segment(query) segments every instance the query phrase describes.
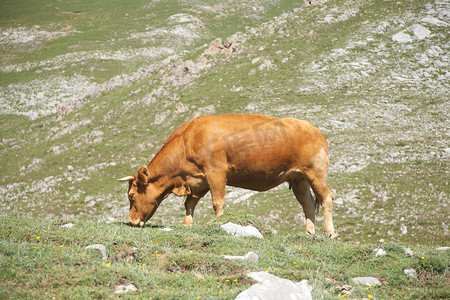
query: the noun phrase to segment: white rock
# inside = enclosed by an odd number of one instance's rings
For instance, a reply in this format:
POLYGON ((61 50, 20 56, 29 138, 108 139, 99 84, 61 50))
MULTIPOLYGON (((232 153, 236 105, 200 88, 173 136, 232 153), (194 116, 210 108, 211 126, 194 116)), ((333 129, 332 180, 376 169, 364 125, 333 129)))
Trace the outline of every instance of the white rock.
POLYGON ((261 272, 251 272, 248 276, 258 282, 249 288, 240 293, 235 299, 240 300, 270 300, 287 299, 298 300, 303 299, 307 300, 312 299, 311 293, 312 287, 304 280, 300 282, 294 282, 290 280, 281 278, 263 271, 261 272))
POLYGON ((69 172, 73 172, 74 171, 74 167, 70 165, 67 166, 67 171, 69 172))
POLYGON ((403 224, 401 224, 400 229, 402 234, 406 234, 407 232, 407 227, 403 224))
POLYGON ((165 232, 173 231, 173 229, 168 227, 164 227, 166 228, 161 229, 161 231, 167 231, 165 232))
POLYGON ((415 254, 414 253, 411 249, 404 248, 404 252, 406 256, 411 257, 415 254))
POLYGON ((427 51, 428 54, 432 56, 439 56, 445 52, 438 46, 431 46, 427 51))
POLYGON ((250 225, 246 226, 245 227, 240 225, 229 222, 228 223, 221 225, 221 228, 225 230, 227 232, 233 235, 238 236, 252 236, 260 238, 263 238, 263 235, 254 227, 250 225))
POLYGON ((67 228, 72 228, 76 225, 72 223, 68 223, 63 225, 60 227, 67 228))
POLYGON ((427 17, 422 18, 422 22, 424 22, 432 25, 439 26, 444 26, 446 27, 450 25, 446 22, 441 20, 434 17, 429 16, 427 17))
POLYGON ((387 254, 388 253, 384 250, 380 248, 378 248, 376 249, 375 250, 376 253, 375 256, 382 256, 387 254))
POLYGON ((381 283, 377 278, 373 277, 354 277, 356 278, 352 278, 352 281, 357 284, 362 284, 368 286, 372 286, 381 285, 381 283))
POLYGON ((438 247, 440 248, 436 248, 436 250, 441 251, 445 251, 450 250, 450 247, 438 247))
POLYGON ((121 285, 117 286, 115 290, 115 294, 124 294, 130 292, 134 292, 138 290, 136 286, 133 284, 129 284, 127 285, 121 285))
POLYGON ((102 256, 102 259, 106 260, 107 258, 106 251, 106 247, 104 245, 100 244, 92 244, 94 245, 90 245, 85 248, 88 249, 92 249, 99 250, 102 256))
POLYGON ((254 252, 250 251, 244 256, 230 256, 224 255, 224 258, 230 260, 240 260, 247 261, 253 263, 258 263, 258 259, 259 259, 258 255, 254 252))
POLYGON ((415 37, 421 40, 430 36, 431 34, 431 33, 428 29, 421 25, 417 24, 414 25, 410 27, 413 32, 415 37))
POLYGON ((404 273, 407 277, 416 278, 417 278, 417 274, 416 270, 411 268, 412 269, 406 269, 405 268, 404 273))
POLYGON ((392 40, 399 43, 407 43, 412 42, 412 37, 408 34, 403 31, 399 32, 392 37, 392 40))

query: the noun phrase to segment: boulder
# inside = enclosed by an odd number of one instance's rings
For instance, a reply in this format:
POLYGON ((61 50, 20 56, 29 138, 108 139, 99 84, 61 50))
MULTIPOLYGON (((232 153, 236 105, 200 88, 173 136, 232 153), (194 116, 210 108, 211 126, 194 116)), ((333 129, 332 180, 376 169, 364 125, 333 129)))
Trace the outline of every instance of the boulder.
POLYGON ((259 238, 263 238, 263 235, 254 227, 250 225, 246 226, 245 227, 240 225, 229 222, 228 223, 221 225, 221 228, 227 232, 235 236, 242 237, 249 236, 253 236, 259 238))
POLYGON ((278 277, 263 271, 261 272, 251 272, 248 276, 259 283, 253 285, 248 289, 241 292, 235 299, 240 300, 271 300, 286 299, 299 300, 303 299, 307 300, 312 299, 311 293, 312 287, 304 280, 300 282, 294 282, 290 280, 278 277))

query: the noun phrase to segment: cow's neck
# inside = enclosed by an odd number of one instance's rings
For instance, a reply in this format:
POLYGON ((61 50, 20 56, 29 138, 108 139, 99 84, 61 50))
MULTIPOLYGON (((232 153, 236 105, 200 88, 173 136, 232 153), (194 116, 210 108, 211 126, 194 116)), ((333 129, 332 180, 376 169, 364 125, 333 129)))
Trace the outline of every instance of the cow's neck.
POLYGON ((152 182, 157 186, 162 189, 168 189, 174 184, 174 180, 179 180, 180 174, 182 171, 181 167, 183 163, 184 158, 184 154, 181 147, 180 148, 176 140, 169 142, 169 144, 165 144, 159 152, 155 156, 149 164, 148 167, 150 175, 150 182, 152 182))

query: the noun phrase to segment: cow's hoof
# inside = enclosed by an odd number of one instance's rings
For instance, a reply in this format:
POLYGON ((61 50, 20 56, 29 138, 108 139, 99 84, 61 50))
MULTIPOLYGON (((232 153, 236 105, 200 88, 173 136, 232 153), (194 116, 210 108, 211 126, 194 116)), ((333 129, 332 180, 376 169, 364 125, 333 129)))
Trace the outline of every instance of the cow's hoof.
POLYGON ((324 234, 327 238, 332 239, 336 238, 337 236, 337 234, 333 232, 334 233, 330 233, 324 232, 324 234))
POLYGON ((183 226, 192 226, 193 224, 193 220, 192 216, 185 216, 183 223, 183 226))

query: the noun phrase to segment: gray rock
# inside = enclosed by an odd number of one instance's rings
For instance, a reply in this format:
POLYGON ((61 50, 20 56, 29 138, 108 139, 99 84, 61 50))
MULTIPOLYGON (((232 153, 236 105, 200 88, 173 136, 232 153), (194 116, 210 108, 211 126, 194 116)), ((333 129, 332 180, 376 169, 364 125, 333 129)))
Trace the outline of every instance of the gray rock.
POLYGON ((372 286, 381 285, 381 283, 377 278, 373 277, 354 277, 356 278, 352 278, 352 281, 357 284, 362 284, 368 286, 372 286))
POLYGON ((392 37, 392 40, 399 43, 407 43, 412 42, 412 37, 408 34, 403 31, 399 32, 392 37))
POLYGON ((242 236, 252 236, 260 238, 263 238, 263 235, 254 227, 250 225, 246 226, 245 227, 240 225, 229 222, 228 223, 221 225, 221 228, 225 230, 227 232, 233 235, 241 237, 242 236))
POLYGON ((115 294, 124 294, 130 292, 134 292, 138 290, 136 286, 133 284, 129 284, 127 285, 121 285, 117 286, 115 290, 115 294))
POLYGON ((263 271, 261 272, 251 272, 248 276, 258 282, 249 288, 240 293, 235 299, 240 300, 267 300, 290 299, 294 300, 307 299, 312 299, 311 293, 312 287, 304 280, 300 282, 294 282, 290 280, 281 278, 263 271))
POLYGON ((229 256, 225 255, 224 258, 230 260, 241 260, 257 264, 259 259, 258 255, 254 252, 250 251, 244 256, 229 256))
POLYGON ((100 244, 92 244, 94 245, 90 245, 85 248, 88 249, 92 249, 99 250, 102 256, 102 259, 106 260, 107 258, 106 251, 106 247, 104 245, 100 244))
POLYGON ((405 268, 404 273, 407 277, 416 278, 417 278, 417 274, 416 270, 411 268, 412 269, 406 269, 405 268))

